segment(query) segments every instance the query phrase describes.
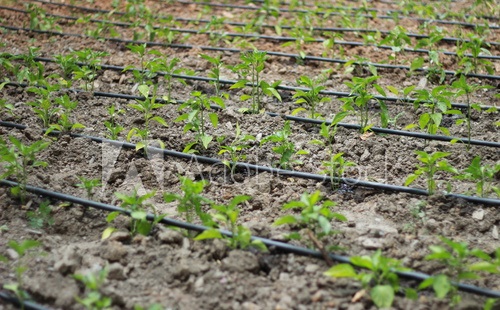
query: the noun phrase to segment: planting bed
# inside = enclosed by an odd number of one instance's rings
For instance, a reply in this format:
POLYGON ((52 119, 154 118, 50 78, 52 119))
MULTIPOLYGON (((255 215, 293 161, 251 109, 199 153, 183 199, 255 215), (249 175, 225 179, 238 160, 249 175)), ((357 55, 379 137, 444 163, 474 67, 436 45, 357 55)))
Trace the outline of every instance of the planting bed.
MULTIPOLYGON (((446 38, 467 38, 480 31, 462 24, 490 24, 482 36, 489 44, 478 59, 490 62, 469 72, 466 82, 482 86, 468 97, 483 107, 470 111, 472 146, 467 147, 468 126, 455 124, 467 114, 467 96, 445 95, 462 114, 444 114, 440 125, 446 129, 430 136, 417 125, 427 108, 414 108, 415 91, 404 98, 403 89, 414 85, 416 90, 432 90, 441 84, 423 71, 407 70, 418 56, 426 60, 419 69, 428 69, 427 54, 409 51, 396 55, 389 47, 363 46, 365 31, 345 31, 340 41, 352 42, 326 51, 322 42, 283 46, 273 26, 241 32, 235 23, 249 23, 262 3, 230 2, 247 8, 205 5, 179 1, 95 1, 72 1, 76 7, 40 1, 26 2, 0 0, 0 100, 4 105, 1 111, 0 138, 10 146, 9 136, 28 144, 41 140, 51 144, 36 156, 48 166, 34 168, 29 174, 26 184, 87 199, 86 190, 77 186, 80 177, 102 181, 91 200, 118 206, 123 202, 114 193, 157 192, 148 202, 169 219, 185 220, 177 211, 177 202, 164 202, 164 193, 182 194, 179 176, 209 182, 201 194, 220 205, 239 195, 248 195, 252 198, 240 205, 239 223, 250 229, 252 235, 279 242, 267 251, 229 248, 223 240, 196 241, 184 230, 159 223, 148 236, 129 234, 129 220, 123 215, 110 224, 105 220, 109 212, 51 198, 51 224, 33 228, 29 215, 49 197, 30 193, 24 203, 11 195, 9 186, 0 186, 0 252, 9 262, 0 263, 0 286, 16 281, 14 266, 19 263, 27 267, 22 286, 34 303, 56 309, 81 309, 75 298, 89 291, 72 275, 96 272, 106 267, 109 275, 100 288, 101 295, 111 297, 113 309, 133 309, 136 304, 146 308, 156 303, 165 309, 366 309, 377 308, 360 283, 350 278, 334 278, 324 274, 331 266, 320 257, 302 256, 279 247, 281 243, 314 249, 308 238, 292 242, 285 237, 300 226, 272 225, 279 217, 300 212, 281 209, 287 202, 300 200, 301 194, 319 190, 324 198, 337 203, 332 209, 348 218, 345 222, 331 220, 331 226, 339 232, 324 239, 327 244, 341 247, 334 254, 349 256, 372 255, 378 250, 414 271, 434 275, 447 272, 443 265, 426 259, 431 245, 441 245, 440 235, 482 250, 493 257, 499 254, 500 197, 492 191, 479 198, 476 194, 477 181, 456 179, 450 172, 436 172, 436 193, 427 196, 427 183, 423 177, 406 186, 405 182, 419 163, 415 151, 449 152, 448 163, 463 172, 478 155, 483 165, 497 165, 500 161, 499 123, 500 49, 498 18, 482 19, 483 15, 499 16, 497 7, 475 7, 466 20, 459 16, 439 16, 442 21, 459 21, 455 24, 437 23, 446 38), (6 56, 26 54, 35 47, 37 59, 44 67, 43 77, 52 84, 64 83, 63 72, 53 58, 87 48, 106 53, 89 90, 70 72, 71 88, 62 87, 52 93, 51 99, 65 95, 78 104, 72 114, 72 120, 86 127, 61 135, 44 134, 46 129, 29 104, 41 97, 27 90, 27 80, 14 75, 4 60, 28 69, 27 61, 6 56), (176 103, 164 103, 152 113, 164 119, 169 127, 152 122, 148 139, 163 142, 167 155, 149 154, 109 141, 101 143, 88 137, 108 138, 109 107, 116 106, 115 122, 125 127, 116 140, 126 143, 129 130, 144 126, 143 114, 131 107, 142 94, 132 72, 119 67, 141 68, 141 59, 126 46, 135 37, 137 44, 153 39, 146 51, 157 50, 159 55, 146 55, 144 61, 157 57, 180 58, 176 67, 190 70, 175 73, 171 94, 176 103), (224 109, 213 109, 218 116, 218 127, 205 126, 213 140, 206 149, 199 144, 193 148, 201 157, 177 157, 195 138, 195 132, 184 130, 185 122, 174 121, 187 111, 177 109, 197 91, 214 97, 216 87, 207 81, 212 65, 199 55, 221 56, 222 92, 229 94, 224 109), (376 99, 369 102, 371 130, 363 133, 351 126, 359 124, 358 116, 350 112, 338 127, 332 143, 327 146, 310 142, 322 139, 319 119, 330 120, 343 111, 343 100, 352 92, 348 85, 355 78, 372 76, 367 66, 343 65, 350 60, 373 63, 384 95, 371 88, 369 92, 384 99, 390 122, 386 123, 378 116, 385 108, 376 99), (239 76, 228 67, 241 63, 241 52, 253 47, 269 52, 261 78, 268 82, 282 81, 277 89, 282 101, 272 96, 263 96, 265 110, 260 113, 241 113, 240 108, 250 108, 250 101, 240 102, 240 95, 250 94, 252 88, 230 89, 239 76), (300 76, 319 77, 325 70, 324 95, 332 100, 318 104, 316 124, 307 111, 296 111, 295 95, 300 76), (255 167, 277 168, 280 158, 265 138, 283 129, 289 121, 291 131, 288 138, 297 150, 307 150, 282 170, 255 167), (220 160, 231 160, 219 150, 234 139, 237 128, 256 139, 240 152, 247 155, 239 161, 252 165, 241 165, 232 172, 220 160), (333 189, 325 172, 332 150, 357 165, 345 168, 344 182, 333 189), (174 34, 172 47, 159 35, 147 38, 145 24, 187 30, 174 34), (30 240, 39 240, 41 245, 22 258, 8 246, 9 240, 30 240), (211 16, 224 17, 224 25, 208 29, 211 33, 188 33, 205 28, 211 16), (76 23, 69 16, 128 23, 124 26, 89 21, 76 23), (91 11, 83 8, 112 11, 114 2, 120 3, 115 11, 136 10, 131 16, 91 11), (148 17, 148 13, 178 18, 175 24, 148 17), (268 36, 245 41, 238 33, 268 36), (102 233, 111 225, 118 230, 103 240, 102 233), (188 23, 180 18, 205 19, 205 23, 188 23), (48 26, 52 14, 60 16, 48 26), (227 137, 219 143, 217 137, 227 137)), ((388 18, 362 18, 348 15, 313 18, 315 5, 294 8, 311 11, 307 15, 284 11, 264 19, 262 23, 282 26, 280 37, 296 37, 296 33, 284 26, 302 25, 308 17, 312 27, 345 27, 349 19, 352 27, 390 31, 400 24, 411 34, 432 35, 417 12, 402 12, 399 24, 388 18)), ((458 309, 482 309, 488 296, 500 298, 499 256, 495 273, 479 272, 480 279, 464 282, 490 291, 462 292, 458 309)), ((451 86, 461 79, 452 73, 464 71, 455 42, 443 40, 434 47, 440 53, 441 69, 448 71, 441 85, 451 86)), ((436 298, 432 289, 420 291, 415 301, 397 293, 392 306, 397 309, 440 309, 450 307, 450 300, 436 298)), ((367 3, 381 15, 407 7, 379 1, 367 3)), ((160 99, 169 92, 162 74, 151 79, 160 99)), ((410 280, 401 280, 401 288, 417 288, 419 283, 411 273, 410 280)), ((329 38, 326 31, 312 31, 310 36, 321 41, 329 38)), ((500 187, 499 166, 488 183, 500 187)), ((473 1, 460 1, 456 10, 470 9, 473 1)), ((0 298, 0 309, 9 309, 14 306, 0 298)), ((405 48, 414 49, 418 40, 413 36, 405 48)), ((360 3, 345 1, 344 6, 360 7, 360 3)), ((61 111, 52 117, 50 124, 56 123, 61 111)), ((141 142, 132 136, 130 143, 141 142)))

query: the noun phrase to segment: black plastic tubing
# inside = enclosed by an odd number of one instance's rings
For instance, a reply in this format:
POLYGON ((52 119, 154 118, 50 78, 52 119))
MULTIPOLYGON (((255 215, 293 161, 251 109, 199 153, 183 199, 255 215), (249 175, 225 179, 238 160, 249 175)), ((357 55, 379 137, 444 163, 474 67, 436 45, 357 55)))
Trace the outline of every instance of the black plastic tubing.
MULTIPOLYGON (((110 212, 118 212, 130 216, 130 211, 124 209, 116 206, 94 201, 84 199, 74 196, 56 192, 33 186, 27 185, 26 190, 34 194, 52 198, 58 200, 65 201, 110 212)), ((322 259, 323 257, 321 252, 269 239, 260 237, 252 236, 252 240, 260 240, 268 247, 278 249, 285 252, 305 256, 309 256, 322 259)), ((459 283, 456 285, 459 290, 487 297, 496 298, 500 298, 500 292, 471 285, 459 283)), ((193 231, 202 232, 210 228, 205 226, 193 224, 165 217, 159 222, 166 225, 173 226, 193 231)), ((430 277, 430 275, 418 272, 408 272, 394 271, 402 278, 410 280, 415 280, 420 282, 430 277)), ((330 253, 329 255, 332 260, 341 263, 350 263, 350 258, 346 256, 335 255, 330 253)), ((6 180, 0 180, 0 185, 9 186, 18 186, 19 183, 6 180)), ((228 231, 224 230, 220 230, 222 234, 230 237, 233 235, 228 231)), ((153 214, 148 214, 147 219, 152 222, 155 218, 153 214)))
MULTIPOLYGON (((236 162, 234 165, 236 169, 249 171, 250 170, 258 173, 267 172, 273 175, 292 177, 313 180, 320 182, 334 182, 347 184, 353 186, 358 186, 394 192, 403 192, 418 195, 428 196, 429 194, 427 190, 402 186, 360 180, 351 178, 330 178, 330 176, 310 173, 276 168, 241 162, 236 162)), ((222 166, 224 165, 220 159, 185 153, 173 150, 169 150, 153 147, 147 149, 154 153, 172 157, 179 158, 193 162, 222 166)), ((500 199, 484 198, 452 193, 444 194, 445 197, 456 199, 463 199, 475 203, 494 206, 500 206, 500 199)), ((136 150, 136 144, 121 141, 111 140, 99 137, 72 133, 69 135, 76 138, 84 138, 99 143, 107 143, 121 147, 136 150)), ((22 129, 27 129, 26 125, 15 124, 1 121, 0 126, 22 129)), ((54 135, 61 134, 54 130, 51 134, 54 135)))

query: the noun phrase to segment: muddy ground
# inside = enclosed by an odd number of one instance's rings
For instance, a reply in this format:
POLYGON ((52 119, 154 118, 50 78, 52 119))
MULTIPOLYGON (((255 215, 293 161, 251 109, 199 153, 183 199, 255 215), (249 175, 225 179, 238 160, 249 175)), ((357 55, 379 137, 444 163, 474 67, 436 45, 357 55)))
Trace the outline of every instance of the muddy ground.
MULTIPOLYGON (((29 268, 24 275, 25 288, 36 302, 54 309, 81 309, 74 296, 84 296, 85 288, 71 275, 108 268, 109 275, 100 292, 111 298, 114 309, 133 309, 134 305, 148 306, 157 303, 166 309, 368 309, 376 308, 366 295, 358 300, 352 297, 363 288, 354 280, 330 278, 322 274, 330 267, 322 260, 283 253, 271 249, 268 253, 229 249, 223 241, 193 241, 184 231, 158 226, 150 236, 129 236, 127 219, 119 217, 115 224, 120 231, 101 241, 101 235, 108 225, 105 212, 51 200, 53 224, 38 228, 31 227, 26 212, 36 210, 45 198, 31 195, 24 205, 11 196, 7 187, 0 190, 0 251, 14 262, 19 258, 6 248, 9 240, 35 239, 42 243, 42 247, 20 261, 29 268)), ((229 176, 223 165, 210 165, 169 157, 147 159, 139 152, 66 135, 53 138, 43 134, 43 126, 28 104, 39 97, 21 87, 5 86, 0 96, 15 107, 12 114, 2 111, 2 120, 30 126, 25 131, 0 127, 1 138, 5 140, 11 135, 26 143, 43 140, 52 142, 39 156, 48 166, 35 168, 29 176, 28 184, 86 198, 86 191, 76 186, 79 177, 100 179, 104 185, 95 191, 94 200, 120 205, 114 193, 157 192, 149 201, 159 213, 178 220, 177 204, 163 202, 163 193, 181 193, 178 175, 209 182, 202 195, 218 203, 226 203, 236 195, 249 195, 253 198, 241 206, 240 222, 258 236, 288 242, 285 237, 294 227, 271 225, 278 218, 291 212, 281 210, 284 203, 299 199, 302 193, 320 190, 324 197, 337 203, 335 211, 347 216, 348 222, 331 222, 340 233, 328 238, 328 244, 341 247, 337 255, 370 255, 380 248, 385 255, 402 261, 405 267, 432 274, 442 271, 442 267, 423 258, 430 253, 428 247, 439 243, 439 235, 463 242, 492 254, 499 246, 500 213, 496 207, 443 197, 442 193, 448 188, 453 192, 474 195, 475 183, 453 179, 449 173, 438 173, 438 194, 431 197, 369 189, 350 184, 337 191, 328 184, 294 177, 239 171, 229 176)), ((362 135, 356 130, 339 128, 331 148, 357 165, 346 170, 345 177, 402 186, 417 164, 416 150, 451 152, 448 161, 458 169, 465 169, 478 154, 485 164, 499 163, 500 153, 496 147, 472 146, 469 152, 464 145, 391 135, 362 135)), ((238 123, 242 132, 257 137, 245 151, 247 162, 269 166, 275 165, 278 159, 270 144, 259 145, 260 140, 284 127, 285 119, 264 114, 242 114, 237 110, 248 105, 237 100, 244 91, 231 90, 226 85, 223 90, 231 95, 224 110, 218 111, 219 127, 207 127, 209 134, 232 141, 238 123)), ((39 56, 49 58, 87 47, 108 53, 102 64, 140 66, 140 60, 121 43, 99 40, 3 30, 0 51, 15 54, 26 53, 29 47, 39 47, 39 56)), ((74 120, 86 126, 79 133, 103 137, 108 134, 103 122, 109 119, 107 109, 113 105, 121 112, 115 120, 126 129, 118 137, 124 142, 129 129, 143 125, 142 115, 128 106, 135 100, 110 98, 62 89, 53 96, 67 94, 79 105, 73 113, 74 120)), ((346 85, 358 72, 347 72, 339 65, 309 61, 300 64, 295 58, 268 57, 262 77, 270 82, 281 80, 283 85, 297 86, 296 79, 302 75, 316 76, 326 69, 332 70, 324 84, 327 90, 349 91, 346 85)), ((322 174, 329 150, 310 141, 321 138, 318 126, 292 121, 290 139, 297 149, 307 150, 309 154, 295 156, 302 162, 292 165, 293 170, 322 174)), ((154 112, 167 121, 169 127, 153 124, 151 140, 162 140, 166 149, 181 151, 194 139, 194 132, 183 133, 184 123, 173 121, 182 114, 176 104, 169 104, 154 112)), ((94 85, 94 91, 139 95, 131 72, 100 70, 94 85)), ((381 87, 394 86, 400 89, 412 85, 428 89, 436 86, 423 75, 400 70, 378 69, 381 87)), ((153 47, 164 55, 181 59, 179 67, 192 69, 196 75, 207 76, 210 64, 198 56, 202 50, 153 47)), ((473 111, 472 122, 474 139, 499 142, 499 114, 473 111)), ((415 111, 410 104, 388 103, 392 129, 400 129, 417 122, 422 110, 415 111)), ((416 302, 397 296, 393 305, 394 309, 440 309, 448 307, 447 301, 435 299, 430 292, 422 292, 416 302)), ((146 1, 155 13, 195 18, 203 11, 198 5, 164 4, 160 8, 157 1, 146 1)), ((498 107, 498 80, 470 79, 475 83, 493 87, 473 94, 473 102, 498 107)), ((283 102, 265 97, 266 111, 289 115, 297 108, 291 91, 280 91, 283 102)), ((173 95, 176 100, 186 100, 194 89, 213 95, 213 86, 204 82, 187 80, 185 85, 175 81, 173 95)), ((345 56, 361 55, 374 61, 387 61, 387 52, 376 48, 345 47, 345 56)), ((30 23, 26 14, 0 10, 1 24, 21 27, 30 23)), ((327 119, 342 110, 342 102, 334 97, 319 106, 318 113, 327 119)), ((459 309, 481 309, 485 299, 464 293, 459 309)), ((466 137, 466 127, 454 124, 456 117, 446 116, 443 123, 454 137, 466 137)), ((499 276, 484 274, 482 278, 470 283, 500 291, 499 276)), ((37 4, 53 14, 84 16, 89 13, 55 6, 37 4)), ((58 23, 63 32, 82 33, 94 24, 75 24, 66 21, 58 23)), ((276 42, 259 40, 251 43, 264 50, 294 52, 276 42)), ((211 12, 235 21, 246 20, 239 10, 218 9, 211 12)), ((12 264, 0 264, 0 285, 13 281, 12 264)), ((201 155, 224 159, 215 140, 207 150, 197 148, 201 155)), ((185 43, 207 46, 213 43, 204 35, 192 35, 185 43)), ((221 58, 226 65, 239 63, 239 54, 224 52, 221 58)), ((321 56, 323 49, 321 43, 308 45, 308 55, 321 56)), ((378 104, 373 103, 370 113, 372 124, 380 125, 378 104)), ((62 72, 56 63, 46 63, 46 75, 62 72)), ((445 57, 445 69, 457 70, 457 60, 445 57)), ((166 94, 166 87, 163 78, 155 78, 160 95, 166 94)), ((392 26, 384 20, 370 26, 389 31, 392 26)), ((122 37, 130 39, 134 29, 117 28, 122 37)), ((237 79, 236 74, 223 68, 222 78, 237 79)), ((407 52, 399 61, 407 65, 415 55, 407 52)), ((406 19, 404 26, 416 32, 418 25, 406 19)), ((100 1, 99 8, 111 10, 110 1, 100 1)), ((15 78, 1 68, 2 80, 15 78)), ((492 31, 488 40, 498 41, 498 31, 492 31)), ((411 185, 423 189, 426 183, 420 180, 411 185)), ((355 124, 358 118, 350 116, 343 121, 355 124)), ((386 3, 370 3, 379 8, 387 8, 386 3)), ((9 2, 8 6, 23 9, 23 5, 9 2)), ((86 1, 74 1, 78 5, 91 7, 86 1)), ((296 245, 311 246, 306 242, 289 241, 296 245)), ((499 186, 498 173, 492 183, 499 186)), ((463 104, 465 97, 452 99, 463 104)), ((454 78, 448 77, 444 83, 451 84, 454 78)), ((12 307, 0 302, 0 309, 12 307)), ((202 51, 215 57, 216 52, 202 51)), ((449 34, 456 33, 450 25, 449 34)), ((499 63, 493 62, 497 73, 499 63)))

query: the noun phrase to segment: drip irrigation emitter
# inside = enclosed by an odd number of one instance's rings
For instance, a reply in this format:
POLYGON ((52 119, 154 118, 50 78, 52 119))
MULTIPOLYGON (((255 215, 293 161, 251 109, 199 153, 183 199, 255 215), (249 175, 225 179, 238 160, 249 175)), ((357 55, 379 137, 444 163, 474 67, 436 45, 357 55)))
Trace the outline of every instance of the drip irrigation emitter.
MULTIPOLYGON (((131 211, 112 205, 85 199, 78 197, 49 190, 29 185, 26 185, 26 190, 33 194, 39 195, 61 201, 69 202, 86 207, 90 207, 108 212, 118 212, 130 217, 131 211)), ((259 240, 272 250, 293 254, 323 259, 323 254, 318 251, 282 242, 256 236, 252 236, 252 240, 259 240)), ((493 298, 500 298, 500 292, 467 284, 459 283, 454 283, 460 291, 466 292, 482 296, 493 298)), ((158 222, 169 226, 173 226, 191 231, 202 232, 211 228, 204 226, 185 222, 165 217, 158 222)), ((423 273, 408 271, 395 271, 398 276, 407 280, 412 280, 420 282, 432 276, 423 273)), ((329 257, 334 261, 341 263, 351 263, 350 257, 328 253, 329 257)), ((0 180, 0 185, 12 187, 19 186, 19 183, 7 180, 0 180)), ((218 229, 222 234, 232 238, 232 234, 228 230, 218 229)), ((147 220, 154 221, 156 216, 150 213, 146 217, 147 220)))
MULTIPOLYGON (((192 29, 172 28, 156 26, 153 26, 154 29, 167 29, 181 33, 199 34, 208 35, 215 35, 231 37, 251 38, 258 39, 282 42, 290 42, 300 40, 300 39, 294 37, 278 36, 274 36, 255 34, 233 33, 221 33, 209 31, 205 31, 192 29)), ((367 44, 363 42, 351 41, 335 40, 335 44, 341 45, 352 46, 374 47, 389 50, 393 50, 392 46, 387 45, 367 44)), ((94 20, 92 22, 109 24, 121 27, 126 27, 134 25, 131 23, 116 22, 104 20, 94 20)), ((409 53, 415 53, 428 54, 430 51, 426 49, 406 48, 407 47, 400 49, 403 51, 409 53)), ((476 58, 494 60, 500 60, 500 56, 492 55, 478 55, 476 58)), ((62 19, 73 20, 77 20, 77 17, 50 14, 45 14, 48 16, 56 17, 62 19)), ((5 10, 10 10, 25 14, 29 13, 27 10, 15 9, 8 7, 0 6, 0 9, 5 10)), ((310 43, 320 43, 325 42, 325 39, 315 38, 308 41, 310 43)), ((451 56, 457 56, 457 52, 444 51, 440 51, 441 54, 451 56)), ((462 56, 472 57, 472 54, 465 54, 462 56)), ((137 25, 141 27, 145 25, 137 25)))
MULTIPOLYGON (((350 186, 363 187, 392 192, 398 192, 424 196, 430 195, 427 190, 409 187, 361 180, 350 178, 331 177, 327 175, 323 175, 271 167, 242 162, 231 163, 236 170, 253 171, 258 174, 264 172, 279 176, 300 178, 320 182, 327 182, 342 183, 350 186)), ((157 154, 163 154, 163 156, 179 158, 193 162, 220 166, 224 166, 223 161, 217 158, 185 153, 173 150, 169 150, 155 147, 148 147, 148 151, 157 154)), ((136 150, 137 146, 132 143, 114 140, 82 134, 70 133, 70 137, 87 139, 99 143, 107 143, 124 148, 136 150)), ((455 199, 462 199, 470 202, 494 206, 500 206, 500 199, 484 198, 453 193, 445 193, 444 197, 455 199)), ((25 125, 0 121, 0 126, 14 128, 23 130, 28 127, 25 125)), ((62 134, 58 131, 52 131, 50 135, 57 135, 62 134)))
MULTIPOLYGON (((410 137, 433 141, 438 141, 458 143, 469 144, 469 138, 454 137, 438 135, 433 135, 425 133, 407 131, 394 129, 384 128, 374 126, 369 129, 375 133, 410 137)), ((271 117, 279 117, 296 122, 320 125, 323 123, 330 125, 332 121, 299 117, 271 112, 264 112, 271 117)), ((93 96, 99 97, 116 98, 128 100, 144 100, 145 98, 141 96, 117 93, 102 92, 94 91, 93 96)), ((487 147, 500 148, 500 142, 489 141, 483 140, 471 139, 470 144, 474 145, 487 147)), ((360 130, 361 126, 357 124, 353 124, 340 122, 336 125, 348 129, 360 130)), ((6 82, 5 86, 28 87, 28 85, 14 82, 6 82)), ((11 123, 0 121, 0 126, 5 126, 9 127, 11 123)), ((157 98, 155 102, 162 103, 167 103, 167 101, 161 98, 157 98)), ((84 92, 83 90, 71 88, 69 91, 74 92, 84 92)), ((215 110, 220 110, 220 107, 212 104, 211 108, 215 110)), ((181 100, 177 100, 177 104, 185 103, 181 100)))
MULTIPOLYGON (((398 18, 430 23, 454 25, 471 28, 475 28, 482 25, 470 23, 451 20, 435 19, 422 18, 418 17, 402 16, 398 16, 398 18)), ((224 3, 201 2, 191 1, 177 0, 178 3, 218 7, 257 11, 262 9, 262 7, 230 4, 224 3)), ((325 12, 321 10, 314 11, 306 10, 297 10, 279 9, 278 12, 299 13, 304 13, 322 15, 337 15, 344 16, 346 15, 334 12, 325 12)), ((348 14, 354 17, 359 16, 371 19, 385 19, 394 20, 396 17, 389 15, 381 15, 373 16, 369 14, 362 14, 358 15, 354 14, 348 14)), ((500 29, 500 26, 492 25, 488 27, 491 29, 500 29)))
MULTIPOLYGON (((112 42, 117 42, 127 44, 145 44, 148 46, 158 46, 183 49, 192 49, 196 48, 201 50, 227 52, 234 53, 243 53, 245 50, 233 48, 227 48, 208 46, 204 46, 184 44, 171 44, 158 42, 131 40, 116 38, 98 37, 94 37, 80 34, 59 32, 55 31, 30 29, 22 27, 4 25, 0 25, 0 28, 15 31, 23 31, 44 34, 94 39, 105 40, 112 42)), ((306 56, 303 58, 298 54, 287 53, 281 52, 265 51, 267 55, 279 57, 285 57, 294 59, 298 59, 302 58, 305 61, 314 61, 345 64, 349 61, 346 60, 315 56, 306 56)), ((411 68, 407 66, 385 64, 366 62, 355 62, 352 64, 371 65, 378 68, 410 70, 411 68)), ((500 76, 496 75, 492 75, 468 73, 466 77, 474 77, 482 79, 500 80, 500 76)), ((447 75, 456 75, 457 71, 446 70, 442 71, 447 75)), ((422 72, 429 72, 429 69, 419 68, 413 71, 422 72)))
MULTIPOLYGON (((33 2, 38 2, 44 4, 48 4, 56 6, 68 7, 84 11, 106 14, 106 15, 113 14, 122 16, 128 13, 123 12, 84 7, 70 4, 49 2, 44 0, 30 0, 33 2)), ((310 27, 309 29, 313 31, 334 32, 355 32, 374 33, 378 32, 385 35, 390 34, 390 31, 384 30, 379 30, 356 28, 324 27, 310 27)), ((203 19, 195 19, 174 17, 173 20, 191 23, 209 23, 211 20, 203 19)), ((106 22, 118 26, 123 26, 125 27, 134 25, 132 23, 109 21, 94 19, 90 19, 90 21, 98 23, 106 22)), ((449 37, 443 37, 440 42, 470 42, 472 40, 449 37)), ((233 26, 240 26, 244 27, 248 23, 225 21, 222 23, 233 26)), ((427 35, 411 33, 406 33, 407 37, 421 38, 429 38, 429 36, 427 35)), ((70 19, 78 19, 74 17, 50 14, 46 14, 50 16, 59 17, 70 19)), ((260 27, 275 29, 276 25, 264 24, 259 24, 260 27)), ((295 26, 285 25, 279 25, 283 29, 292 29, 296 28, 295 26)), ((492 46, 500 46, 500 42, 489 42, 483 42, 492 46)), ((158 19, 167 18, 167 16, 157 15, 152 15, 158 19)), ((154 26, 155 29, 161 29, 164 27, 154 26)), ((20 13, 24 10, 14 9, 20 13)), ((0 8, 9 8, 11 7, 0 6, 0 8)), ((304 27, 298 27, 300 28, 307 29, 304 27)), ((172 28, 173 31, 178 29, 172 28)), ((138 25, 142 27, 145 25, 138 25)))

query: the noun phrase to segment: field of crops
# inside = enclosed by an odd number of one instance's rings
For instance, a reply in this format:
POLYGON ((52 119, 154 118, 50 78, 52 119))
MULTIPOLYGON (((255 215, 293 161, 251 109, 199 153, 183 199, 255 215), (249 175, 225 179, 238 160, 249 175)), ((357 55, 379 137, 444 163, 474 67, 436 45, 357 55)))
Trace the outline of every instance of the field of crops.
POLYGON ((493 0, 276 1, 92 0, 0 1, 0 309, 312 309, 500 309, 500 44, 499 5, 493 0))

